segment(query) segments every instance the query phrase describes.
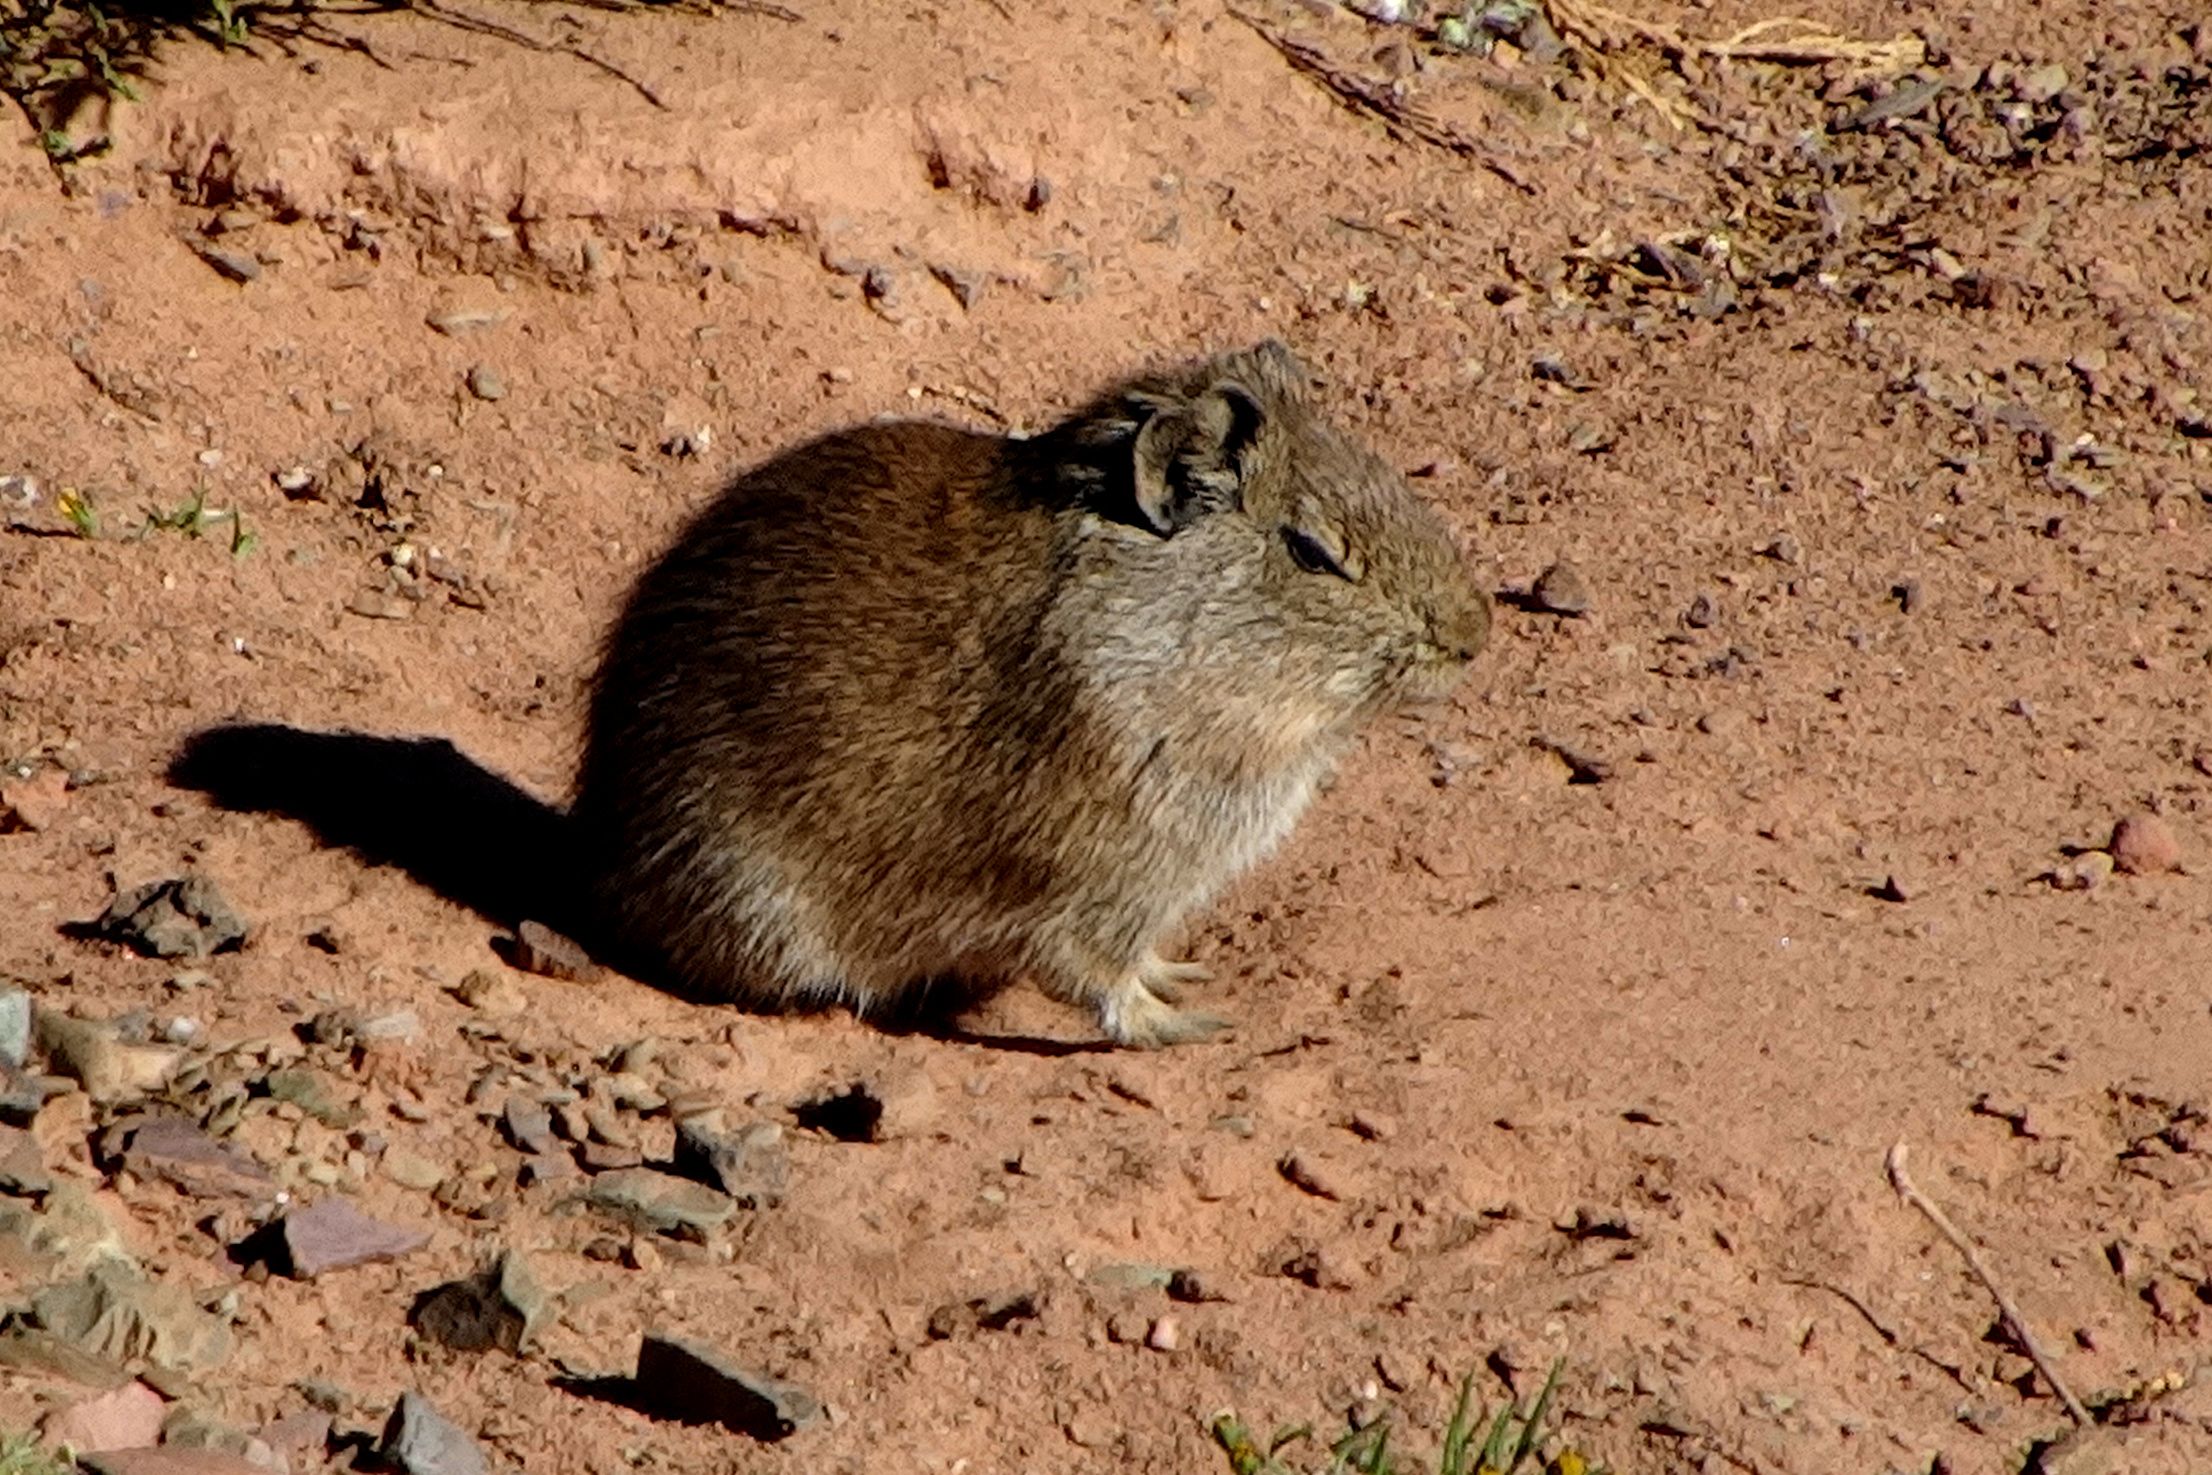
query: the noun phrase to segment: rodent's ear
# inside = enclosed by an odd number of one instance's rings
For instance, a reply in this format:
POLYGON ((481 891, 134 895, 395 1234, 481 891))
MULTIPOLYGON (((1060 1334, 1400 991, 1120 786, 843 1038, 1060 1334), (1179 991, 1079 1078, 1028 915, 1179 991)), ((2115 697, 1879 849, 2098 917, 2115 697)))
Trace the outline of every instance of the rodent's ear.
POLYGON ((1285 342, 1269 337, 1246 350, 1245 356, 1257 385, 1286 397, 1297 397, 1313 383, 1314 376, 1311 370, 1285 342))
POLYGON ((1240 382, 1224 379, 1193 400, 1154 402, 1134 441, 1133 491, 1136 509, 1154 532, 1165 538, 1209 514, 1238 507, 1252 449, 1264 425, 1267 414, 1260 396, 1240 382))

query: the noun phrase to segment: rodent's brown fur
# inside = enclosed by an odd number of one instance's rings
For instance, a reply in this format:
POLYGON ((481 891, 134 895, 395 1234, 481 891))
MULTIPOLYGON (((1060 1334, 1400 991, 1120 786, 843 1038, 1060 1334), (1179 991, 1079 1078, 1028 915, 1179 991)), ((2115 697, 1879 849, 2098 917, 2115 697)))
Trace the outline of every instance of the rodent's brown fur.
POLYGON ((884 423, 826 436, 743 476, 700 513, 640 581, 609 640, 593 694, 577 812, 605 928, 631 953, 690 991, 766 1007, 840 998, 862 1009, 896 1004, 938 980, 990 985, 1028 974, 1057 998, 1090 1007, 1116 1041, 1151 1046, 1209 1034, 1219 1022, 1173 1008, 1176 986, 1204 975, 1156 951, 1177 923, 1286 835, 1331 764, 1366 720, 1406 696, 1443 696, 1486 640, 1490 612, 1441 522, 1390 468, 1322 419, 1310 403, 1310 376, 1286 348, 1273 343, 1130 381, 1040 437, 1016 441, 925 423, 884 423))

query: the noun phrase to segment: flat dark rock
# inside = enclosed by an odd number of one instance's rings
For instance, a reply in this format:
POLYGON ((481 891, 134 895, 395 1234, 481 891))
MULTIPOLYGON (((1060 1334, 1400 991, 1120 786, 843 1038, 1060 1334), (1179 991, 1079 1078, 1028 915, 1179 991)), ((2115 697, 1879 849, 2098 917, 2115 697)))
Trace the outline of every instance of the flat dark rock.
POLYGON ((594 961, 581 945, 542 923, 526 920, 519 925, 510 948, 509 961, 518 968, 547 977, 580 984, 597 983, 606 977, 606 969, 594 961))
POLYGON ((186 1193, 197 1197, 255 1197, 275 1190, 275 1178, 239 1146, 218 1141, 189 1121, 177 1116, 157 1116, 138 1126, 131 1134, 123 1153, 123 1164, 141 1178, 166 1182, 186 1193))
POLYGON ((797 1385, 740 1368, 718 1351, 694 1340, 648 1332, 641 1344, 635 1380, 639 1408, 656 1416, 691 1423, 714 1423, 764 1441, 778 1441, 821 1419, 824 1409, 813 1395, 797 1385))
POLYGON ((395 1259, 423 1248, 430 1240, 427 1232, 381 1221, 361 1211, 350 1199, 335 1195, 287 1215, 282 1222, 282 1242, 292 1276, 306 1280, 330 1271, 367 1263, 395 1259))

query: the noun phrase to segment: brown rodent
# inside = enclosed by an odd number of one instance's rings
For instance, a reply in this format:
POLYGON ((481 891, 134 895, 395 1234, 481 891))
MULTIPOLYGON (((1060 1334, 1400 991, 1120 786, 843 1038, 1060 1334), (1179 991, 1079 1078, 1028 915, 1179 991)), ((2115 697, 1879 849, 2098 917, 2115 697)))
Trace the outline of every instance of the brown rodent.
POLYGON ((1445 696, 1486 640, 1490 612, 1442 523, 1397 474, 1315 410, 1309 371, 1278 342, 1127 381, 1035 439, 1006 439, 923 422, 882 423, 828 435, 744 475, 699 513, 637 585, 608 642, 593 693, 576 814, 607 936, 686 992, 767 1007, 842 1000, 861 1010, 897 1005, 942 980, 989 987, 1028 975, 1054 997, 1090 1008, 1114 1041, 1157 1046, 1211 1034, 1221 1021, 1174 1008, 1179 987, 1206 974, 1156 950, 1180 920, 1283 839, 1346 744, 1368 719, 1405 698, 1445 696))

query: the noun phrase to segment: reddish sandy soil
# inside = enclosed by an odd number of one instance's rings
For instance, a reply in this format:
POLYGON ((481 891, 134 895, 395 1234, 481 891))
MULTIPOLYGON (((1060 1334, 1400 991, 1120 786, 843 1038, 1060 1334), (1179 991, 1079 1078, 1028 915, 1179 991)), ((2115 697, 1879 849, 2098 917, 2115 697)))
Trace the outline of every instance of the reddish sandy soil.
MULTIPOLYGON (((2135 1473, 2212 1464, 2212 1396, 2192 1380, 2212 1345, 2212 730, 2212 35, 2183 0, 1967 9, 1812 0, 1839 34, 1933 38, 1920 104, 1862 118, 1891 85, 1848 68, 1616 55, 1693 121, 1675 129, 1614 73, 1395 49, 1407 32, 1263 0, 1257 18, 1425 110, 1426 142, 1352 112, 1216 0, 1077 6, 798 0, 803 20, 477 2, 468 13, 336 18, 321 42, 175 50, 102 154, 56 174, 17 112, 0 139, 0 476, 12 476, 0 540, 0 757, 69 780, 0 841, 0 966, 48 1008, 160 1030, 184 1015, 218 1054, 167 1096, 184 1111, 298 1053, 302 1022, 335 1003, 417 1013, 412 1042, 305 1052, 362 1112, 350 1136, 261 1095, 219 1121, 305 1201, 341 1193, 432 1238, 414 1255, 303 1280, 245 1272, 224 1252, 251 1214, 108 1169, 81 1095, 40 1113, 47 1168, 95 1185, 148 1270, 236 1309, 229 1362, 169 1391, 239 1429, 303 1409, 303 1378, 343 1389, 338 1444, 417 1388, 509 1469, 1211 1471, 1213 1410, 1269 1425, 1393 1411, 1425 1445, 1464 1370, 1493 1401, 1566 1358, 1557 1425, 1617 1472, 2016 1472, 2068 1419, 1956 1252, 1890 1191, 1883 1154, 1900 1141, 2135 1473), (808 434, 888 412, 1033 428, 1136 363, 1278 333, 1323 369, 1337 410, 1434 498, 1509 594, 1565 558, 1591 593, 1580 619, 1504 602, 1492 647, 1448 709, 1376 728, 1284 851, 1211 909, 1191 940, 1235 1035, 1159 1055, 1093 1050, 1086 1022, 1026 991, 991 1002, 951 1039, 696 1006, 620 978, 585 986, 510 970, 494 946, 527 912, 549 812, 567 797, 588 663, 621 589, 722 476, 808 434), (633 1232, 577 1203, 582 1177, 527 1183, 494 1118, 510 1091, 596 1090, 637 1041, 651 1084, 789 1128, 789 1193, 694 1241, 633 1232), (830 1414, 781 1444, 654 1419, 596 1391, 658 1327, 810 1388, 830 1414), (413 1299, 505 1247, 526 1252, 563 1313, 524 1356, 445 1350, 408 1326, 413 1299), (200 871, 254 924, 245 949, 182 966, 77 937, 117 888, 200 871), (192 734, 233 719, 293 728, 219 800, 166 777, 192 734), (850 1142, 795 1124, 795 1106, 857 1081, 887 1102, 882 1141, 850 1142), (2112 875, 2091 852, 2138 810, 2179 838, 2178 871, 2112 875), (202 489, 257 540, 140 528, 202 489), (1189 1268, 1221 1299, 1183 1305, 1117 1270, 1189 1268), (934 1312, 1020 1292, 1038 1313, 995 1330, 934 1312), (483 968, 523 991, 519 1014, 470 1008, 455 988, 483 968), (69 534, 63 491, 90 498, 100 535, 69 534), (312 742, 336 729, 456 748, 312 742), (258 268, 233 282, 201 247, 258 268)), ((84 1390, 19 1371, 0 1378, 0 1425, 23 1428, 84 1390)), ((1723 0, 1647 14, 1698 38, 1730 35, 1762 12, 1723 0)), ((626 1118, 655 1158, 674 1134, 664 1109, 626 1118)))

